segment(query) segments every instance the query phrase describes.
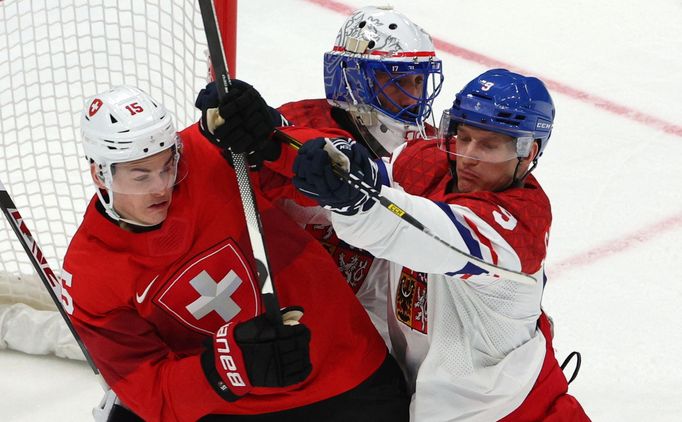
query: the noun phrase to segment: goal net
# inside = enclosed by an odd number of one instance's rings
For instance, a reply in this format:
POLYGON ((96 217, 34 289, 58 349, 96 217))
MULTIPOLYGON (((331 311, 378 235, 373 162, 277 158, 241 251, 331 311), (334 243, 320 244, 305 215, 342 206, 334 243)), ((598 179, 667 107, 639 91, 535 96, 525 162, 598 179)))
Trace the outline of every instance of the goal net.
MULTIPOLYGON (((58 274, 69 242, 76 230, 94 190, 80 143, 80 114, 86 98, 116 85, 125 84, 137 86, 164 104, 175 117, 178 130, 192 123, 199 117, 193 105, 197 91, 205 85, 208 75, 206 39, 197 2, 193 0, 34 0, 0 0, 0 179, 8 191, 52 269, 58 274)), ((0 225, 0 306, 22 303, 39 310, 55 310, 54 305, 6 220, 2 217, 0 225)), ((2 343, 3 318, 0 314, 0 348, 2 343)))

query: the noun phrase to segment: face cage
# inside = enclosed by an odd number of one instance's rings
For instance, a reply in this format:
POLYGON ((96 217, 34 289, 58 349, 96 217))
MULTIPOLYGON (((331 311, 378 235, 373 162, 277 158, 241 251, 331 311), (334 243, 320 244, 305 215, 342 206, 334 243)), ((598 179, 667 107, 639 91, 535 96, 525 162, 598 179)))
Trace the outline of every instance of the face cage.
POLYGON ((450 110, 444 110, 441 119, 438 130, 438 148, 444 151, 451 155, 492 163, 498 163, 516 159, 527 158, 535 139, 532 133, 527 131, 510 129, 505 129, 493 124, 474 122, 470 120, 455 116, 451 116, 450 110), (451 147, 456 141, 457 130, 460 125, 464 125, 487 131, 501 134, 511 136, 515 145, 516 154, 508 157, 501 157, 497 158, 467 155, 453 151, 451 147))
POLYGON ((412 125, 421 125, 431 114, 434 100, 441 90, 443 80, 441 60, 432 60, 419 62, 364 61, 368 96, 367 103, 378 109, 391 118, 412 125), (415 96, 406 91, 399 83, 402 78, 413 75, 417 76, 422 75, 424 81, 420 96, 415 96), (416 103, 405 108, 392 99, 385 91, 388 86, 392 86, 400 92, 416 103), (377 71, 391 76, 389 80, 381 84, 377 77, 377 71), (392 111, 387 108, 386 104, 382 104, 382 100, 387 101, 396 111, 392 111))

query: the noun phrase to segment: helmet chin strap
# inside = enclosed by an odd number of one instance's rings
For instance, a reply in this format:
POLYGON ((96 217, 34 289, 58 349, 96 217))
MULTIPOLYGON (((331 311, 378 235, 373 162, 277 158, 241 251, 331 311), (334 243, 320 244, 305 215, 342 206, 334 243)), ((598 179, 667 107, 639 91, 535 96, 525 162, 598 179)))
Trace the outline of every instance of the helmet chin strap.
POLYGON ((105 189, 99 188, 97 190, 97 195, 107 215, 117 223, 124 223, 139 227, 152 227, 158 224, 148 224, 142 223, 138 221, 128 219, 121 217, 113 207, 113 199, 114 193, 111 189, 106 189, 106 197, 108 197, 108 201, 105 197, 102 192, 105 189))
POLYGON ((505 189, 512 187, 520 187, 523 181, 531 172, 537 165, 538 161, 537 157, 533 159, 532 164, 530 167, 521 177, 517 178, 517 173, 520 165, 524 158, 518 157, 514 172, 513 177, 511 182, 505 189))

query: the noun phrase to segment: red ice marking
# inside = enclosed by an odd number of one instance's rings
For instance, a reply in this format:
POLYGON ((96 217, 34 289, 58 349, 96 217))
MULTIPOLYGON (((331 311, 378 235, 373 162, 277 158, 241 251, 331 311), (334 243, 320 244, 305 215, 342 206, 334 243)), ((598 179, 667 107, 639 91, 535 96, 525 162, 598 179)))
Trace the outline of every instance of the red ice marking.
MULTIPOLYGON (((539 75, 535 75, 543 80, 551 91, 560 93, 582 102, 627 119, 678 137, 682 137, 682 126, 664 120, 659 118, 609 100, 569 86, 560 82, 549 79, 539 75)), ((502 67, 519 73, 531 75, 535 73, 475 52, 437 38, 432 38, 438 54, 446 53, 472 62, 478 63, 490 68, 502 67)), ((305 0, 309 2, 344 15, 349 15, 355 8, 334 0, 305 0)))
POLYGON ((682 227, 682 212, 676 215, 644 227, 634 232, 596 247, 589 250, 568 258, 548 268, 547 275, 550 280, 558 278, 561 274, 574 268, 589 265, 600 260, 633 248, 678 228, 682 227))
POLYGON ((355 8, 339 2, 331 0, 306 0, 310 3, 314 3, 324 8, 337 12, 344 15, 350 15, 355 9, 355 8))

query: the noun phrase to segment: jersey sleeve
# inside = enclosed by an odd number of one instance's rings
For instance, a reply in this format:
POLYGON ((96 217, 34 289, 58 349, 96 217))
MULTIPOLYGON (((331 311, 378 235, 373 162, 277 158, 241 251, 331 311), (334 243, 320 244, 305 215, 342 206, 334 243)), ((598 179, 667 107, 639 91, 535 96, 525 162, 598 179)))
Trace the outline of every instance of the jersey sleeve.
POLYGON ((332 221, 340 238, 375 255, 408 267, 416 271, 452 275, 475 275, 487 273, 452 249, 457 249, 489 263, 501 266, 509 270, 533 273, 540 269, 546 250, 546 240, 550 219, 549 204, 532 189, 512 189, 501 193, 485 192, 470 194, 440 195, 441 200, 433 200, 406 193, 401 186, 401 174, 410 174, 399 168, 401 161, 400 156, 409 150, 409 146, 397 150, 391 159, 378 162, 383 185, 380 193, 415 218, 443 242, 412 226, 378 204, 366 211, 352 216, 333 214, 332 221))
POLYGON ((107 289, 102 277, 95 282, 93 271, 82 268, 67 256, 64 266, 72 281, 71 291, 74 308, 70 316, 73 325, 86 347, 100 373, 122 401, 144 420, 178 421, 183 420, 195 420, 219 408, 225 409, 229 404, 217 395, 208 382, 201 367, 200 358, 203 348, 177 353, 170 349, 149 322, 139 316, 132 304, 121 300, 119 291, 107 289), (87 284, 102 286, 96 290, 87 288, 87 284))

